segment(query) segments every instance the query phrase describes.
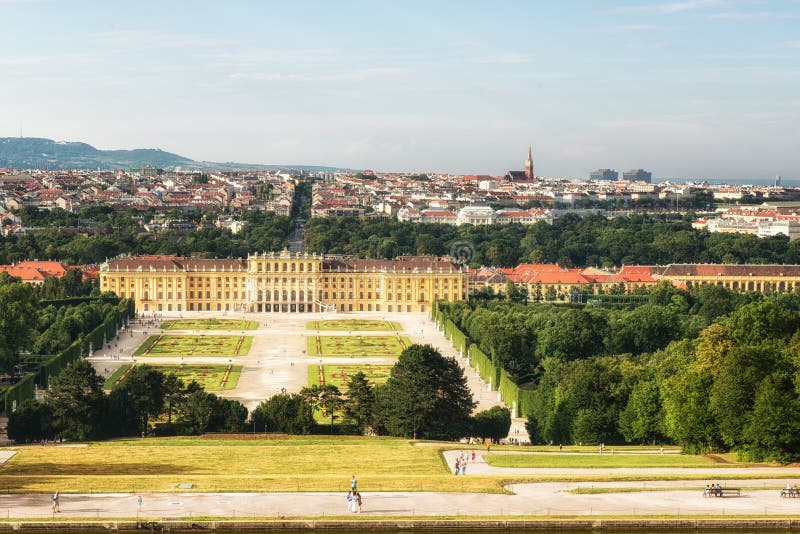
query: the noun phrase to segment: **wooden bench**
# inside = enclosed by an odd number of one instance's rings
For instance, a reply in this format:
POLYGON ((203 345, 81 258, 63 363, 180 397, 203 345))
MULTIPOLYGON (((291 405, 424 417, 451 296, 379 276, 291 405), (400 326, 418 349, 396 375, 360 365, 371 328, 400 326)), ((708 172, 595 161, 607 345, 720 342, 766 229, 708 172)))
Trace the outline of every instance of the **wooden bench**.
POLYGON ((741 496, 741 488, 723 488, 721 489, 711 488, 703 491, 703 497, 723 497, 736 495, 737 496, 741 496))

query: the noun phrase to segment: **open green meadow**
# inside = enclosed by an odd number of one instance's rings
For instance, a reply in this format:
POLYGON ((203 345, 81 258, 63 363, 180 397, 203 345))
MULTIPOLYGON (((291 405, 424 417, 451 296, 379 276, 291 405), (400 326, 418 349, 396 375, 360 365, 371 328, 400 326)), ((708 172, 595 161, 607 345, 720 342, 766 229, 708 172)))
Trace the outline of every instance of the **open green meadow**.
POLYGON ((179 319, 166 321, 161 324, 161 329, 184 330, 252 330, 258 328, 258 322, 254 321, 231 319, 179 319))
POLYGON ((152 335, 135 351, 134 356, 225 356, 229 357, 246 355, 249 351, 252 341, 252 336, 202 335, 152 335))
POLYGON ((731 463, 718 462, 711 458, 704 456, 673 454, 611 454, 608 447, 605 453, 601 455, 596 452, 592 454, 586 453, 569 454, 549 453, 518 453, 489 454, 484 456, 488 464, 494 467, 536 468, 620 468, 699 467, 707 468, 720 467, 733 467, 731 463))
MULTIPOLYGON (((218 391, 234 389, 238 382, 242 369, 242 365, 214 365, 192 364, 179 364, 177 365, 153 365, 151 366, 164 373, 171 373, 181 378, 186 385, 193 380, 200 384, 206 391, 218 391)), ((129 363, 118 368, 104 383, 104 389, 111 390, 122 381, 131 368, 129 363)))
POLYGON ((406 336, 372 336, 351 335, 347 336, 308 336, 307 341, 307 352, 310 356, 333 357, 397 357, 407 347, 411 345, 410 339, 406 336))
POLYGON ((390 321, 382 320, 343 319, 339 320, 325 320, 313 321, 306 323, 306 328, 310 330, 345 331, 402 331, 402 327, 399 323, 390 321))
POLYGON ((418 447, 403 439, 385 438, 306 436, 245 435, 235 436, 126 439, 68 447, 35 445, 14 447, 19 453, 0 469, 0 484, 5 491, 16 492, 125 492, 175 492, 179 484, 193 484, 191 491, 342 491, 347 491, 351 474, 358 474, 359 487, 366 491, 461 491, 502 492, 500 482, 489 477, 463 477, 455 484, 436 447, 418 447))

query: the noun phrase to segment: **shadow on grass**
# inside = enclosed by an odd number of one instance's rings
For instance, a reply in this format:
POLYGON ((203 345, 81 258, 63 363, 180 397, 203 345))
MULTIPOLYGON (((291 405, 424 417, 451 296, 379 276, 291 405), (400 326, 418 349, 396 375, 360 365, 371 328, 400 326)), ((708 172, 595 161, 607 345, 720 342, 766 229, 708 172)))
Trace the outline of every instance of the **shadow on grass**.
POLYGON ((198 469, 180 465, 174 465, 163 463, 132 463, 116 462, 77 464, 61 463, 57 464, 42 462, 11 465, 7 465, 0 470, 0 476, 11 476, 26 475, 37 476, 41 475, 62 476, 87 475, 99 476, 120 475, 143 475, 197 474, 198 469))

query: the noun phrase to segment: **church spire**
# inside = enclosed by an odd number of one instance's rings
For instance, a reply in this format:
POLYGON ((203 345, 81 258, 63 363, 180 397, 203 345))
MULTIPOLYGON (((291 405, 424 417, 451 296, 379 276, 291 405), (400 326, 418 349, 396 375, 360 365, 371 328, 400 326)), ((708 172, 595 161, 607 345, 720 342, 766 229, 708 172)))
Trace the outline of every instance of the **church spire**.
POLYGON ((524 173, 527 179, 532 180, 535 178, 532 157, 532 150, 529 145, 529 151, 527 159, 525 165, 525 169, 524 173))

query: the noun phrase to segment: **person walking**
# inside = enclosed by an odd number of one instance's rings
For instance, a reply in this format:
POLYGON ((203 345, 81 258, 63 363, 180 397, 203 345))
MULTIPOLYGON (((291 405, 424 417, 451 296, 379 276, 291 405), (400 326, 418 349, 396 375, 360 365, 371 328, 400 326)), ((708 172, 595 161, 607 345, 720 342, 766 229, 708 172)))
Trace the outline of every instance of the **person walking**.
POLYGON ((141 495, 139 495, 137 499, 137 518, 138 516, 138 515, 141 511, 143 500, 141 495))
POLYGON ((357 480, 355 475, 352 475, 350 483, 351 490, 354 492, 357 491, 357 480))
POLYGON ((352 490, 347 493, 346 499, 347 501, 347 512, 350 513, 355 512, 356 502, 356 494, 355 490, 352 490))
POLYGON ((53 513, 57 513, 60 512, 60 496, 58 491, 56 491, 53 496, 53 513))
POLYGON ((360 493, 361 492, 356 492, 355 498, 356 497, 357 512, 360 513, 362 512, 362 497, 360 493))

